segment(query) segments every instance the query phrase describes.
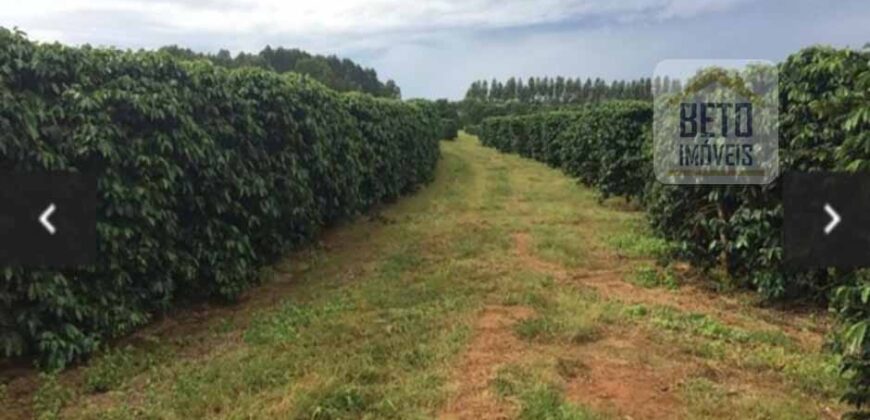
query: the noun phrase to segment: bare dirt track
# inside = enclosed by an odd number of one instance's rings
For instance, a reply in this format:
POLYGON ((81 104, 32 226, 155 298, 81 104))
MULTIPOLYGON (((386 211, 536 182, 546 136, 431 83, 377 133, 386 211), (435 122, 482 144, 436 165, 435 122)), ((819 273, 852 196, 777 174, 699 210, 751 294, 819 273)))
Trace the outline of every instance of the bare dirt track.
POLYGON ((453 392, 454 396, 439 416, 444 419, 487 418, 507 419, 515 415, 510 407, 500 403, 489 383, 496 373, 496 368, 505 364, 514 363, 521 359, 530 348, 528 344, 524 343, 515 336, 512 329, 516 322, 532 317, 532 311, 527 308, 519 306, 486 306, 474 325, 475 335, 459 362, 453 379, 455 388, 453 392))

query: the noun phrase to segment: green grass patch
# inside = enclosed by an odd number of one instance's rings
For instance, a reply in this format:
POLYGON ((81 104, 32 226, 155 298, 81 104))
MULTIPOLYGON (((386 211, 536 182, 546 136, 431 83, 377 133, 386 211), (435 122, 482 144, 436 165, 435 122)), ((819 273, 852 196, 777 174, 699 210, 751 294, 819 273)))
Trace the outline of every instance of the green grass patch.
POLYGON ((730 326, 703 314, 681 312, 667 307, 658 307, 652 310, 634 310, 642 313, 635 318, 646 318, 652 326, 662 330, 662 341, 679 347, 684 353, 706 359, 725 361, 743 370, 776 373, 803 394, 833 399, 841 393, 845 385, 845 380, 839 373, 838 367, 839 363, 838 356, 825 351, 807 352, 801 349, 793 339, 780 330, 749 330, 730 326))
POLYGON ((701 377, 695 377, 684 382, 681 386, 679 391, 686 403, 689 418, 707 419, 718 418, 765 419, 818 419, 816 408, 806 399, 794 394, 782 395, 775 391, 767 392, 743 392, 738 388, 734 387, 730 389, 719 384, 709 379, 701 377))
POLYGON ((609 325, 621 322, 625 317, 621 303, 603 300, 595 294, 586 290, 563 286, 555 287, 550 277, 538 277, 534 275, 519 276, 534 279, 523 282, 525 289, 514 294, 516 302, 536 309, 536 316, 519 321, 513 326, 517 336, 526 340, 545 343, 554 342, 581 344, 596 341, 601 337, 605 328, 609 325))
POLYGON ((665 329, 680 332, 685 332, 711 339, 739 343, 767 344, 795 349, 796 345, 788 335, 779 330, 747 330, 727 325, 705 314, 678 311, 669 307, 658 307, 652 313, 650 321, 653 325, 665 329))
POLYGON ((73 398, 73 394, 72 390, 64 386, 59 382, 58 375, 54 373, 41 373, 39 376, 39 386, 33 397, 33 409, 35 417, 40 420, 59 419, 61 411, 65 404, 73 398))
POLYGON ((154 366, 162 360, 171 356, 169 350, 155 341, 149 346, 141 346, 137 347, 129 346, 113 349, 94 358, 84 370, 84 390, 89 393, 100 393, 118 388, 126 381, 154 366))
POLYGON ((662 258, 668 256, 672 250, 672 245, 664 239, 655 236, 647 232, 648 228, 644 225, 638 225, 635 232, 627 232, 610 237, 608 241, 611 246, 621 255, 633 258, 662 258))
POLYGON ((636 285, 647 288, 666 288, 671 290, 675 290, 679 288, 679 284, 677 278, 672 271, 666 268, 662 269, 658 267, 644 265, 637 268, 629 278, 630 282, 636 285))
POLYGON ((373 395, 368 395, 365 389, 345 384, 333 384, 307 395, 299 401, 296 409, 299 414, 308 413, 307 418, 318 419, 331 419, 358 418, 373 408, 376 402, 373 395))
POLYGON ((609 418, 601 414, 581 406, 566 401, 563 393, 559 387, 543 378, 538 377, 527 369, 516 365, 508 365, 500 369, 491 383, 496 395, 504 399, 513 399, 519 403, 519 419, 528 420, 592 420, 609 418))
POLYGON ((538 226, 532 231, 534 242, 534 251, 536 255, 544 260, 557 263, 567 268, 574 268, 582 266, 588 259, 588 246, 584 246, 577 244, 582 239, 578 239, 577 232, 570 229, 566 229, 561 226, 555 225, 553 226, 538 226))
POLYGON ((782 347, 768 346, 762 346, 748 351, 740 352, 740 357, 736 359, 741 367, 749 370, 772 371, 780 372, 786 379, 806 394, 823 396, 829 398, 834 398, 842 393, 845 389, 846 381, 839 373, 839 356, 827 353, 807 354, 788 351, 782 347))

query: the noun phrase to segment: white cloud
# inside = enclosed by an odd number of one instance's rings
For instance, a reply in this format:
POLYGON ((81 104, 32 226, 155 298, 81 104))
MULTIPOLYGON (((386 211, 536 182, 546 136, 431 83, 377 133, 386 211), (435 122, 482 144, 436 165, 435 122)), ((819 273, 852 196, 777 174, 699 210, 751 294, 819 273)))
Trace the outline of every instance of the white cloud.
POLYGON ((814 43, 850 44, 857 47, 870 40, 870 3, 865 0, 838 0, 836 7, 822 0, 360 0, 0 0, 0 26, 21 28, 34 39, 75 44, 113 45, 124 48, 154 48, 172 43, 200 50, 258 51, 266 44, 299 48, 317 53, 336 54, 375 68, 382 79, 395 78, 407 96, 460 96, 473 79, 509 76, 552 75, 615 78, 648 76, 657 61, 666 58, 765 58, 777 60, 803 46, 814 43))
POLYGON ((370 34, 386 31, 427 30, 457 28, 480 29, 553 23, 569 20, 604 17, 616 19, 656 19, 697 14, 712 10, 726 9, 743 0, 539 0, 439 0, 425 1, 391 0, 185 0, 178 1, 162 0, 56 0, 4 1, 0 8, 3 24, 11 22, 35 31, 50 31, 55 28, 39 27, 66 17, 110 13, 138 15, 143 22, 151 22, 154 28, 182 32, 209 32, 241 35, 253 33, 273 33, 319 35, 342 34, 370 34))

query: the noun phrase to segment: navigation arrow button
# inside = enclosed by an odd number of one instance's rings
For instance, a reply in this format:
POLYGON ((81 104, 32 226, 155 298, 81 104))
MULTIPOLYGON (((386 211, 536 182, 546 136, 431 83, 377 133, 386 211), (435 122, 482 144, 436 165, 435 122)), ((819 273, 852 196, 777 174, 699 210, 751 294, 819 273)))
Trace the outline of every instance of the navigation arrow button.
POLYGON ((0 272, 3 267, 68 268, 91 265, 97 262, 97 181, 94 176, 78 172, 23 172, 0 170, 0 272))
POLYGON ((39 217, 39 221, 46 230, 52 235, 56 234, 56 229, 49 220, 49 217, 55 212, 56 208, 55 204, 51 203, 43 212, 39 217))
POLYGON ((786 171, 783 180, 783 260, 788 269, 815 269, 833 267, 848 269, 870 266, 870 183, 870 172, 854 173, 830 172, 804 172, 786 171))
POLYGON ((824 227, 824 231, 825 235, 830 234, 841 221, 841 217, 834 209, 829 203, 825 203, 824 208, 825 211, 831 218, 830 222, 824 227))

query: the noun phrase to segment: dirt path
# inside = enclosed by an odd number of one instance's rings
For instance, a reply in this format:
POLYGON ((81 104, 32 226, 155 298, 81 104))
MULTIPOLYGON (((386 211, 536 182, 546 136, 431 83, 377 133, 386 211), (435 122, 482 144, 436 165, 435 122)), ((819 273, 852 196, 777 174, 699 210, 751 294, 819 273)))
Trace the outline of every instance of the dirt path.
POLYGON ((266 282, 233 306, 208 306, 180 311, 124 340, 112 351, 62 375, 37 377, 32 370, 6 371, 0 388, 1 418, 43 417, 82 418, 321 418, 569 419, 608 418, 827 418, 842 412, 835 400, 839 387, 832 357, 820 351, 826 318, 756 308, 742 296, 715 294, 680 278, 678 289, 639 286, 634 280, 641 266, 656 272, 652 250, 657 240, 646 233, 641 214, 611 203, 599 204, 595 194, 556 171, 537 163, 482 148, 473 138, 463 135, 459 141, 442 143, 443 158, 434 184, 371 216, 326 232, 319 245, 291 256, 263 273, 266 282))
POLYGON ((515 415, 513 408, 499 402, 490 384, 498 367, 519 361, 531 347, 518 339, 513 332, 514 325, 519 321, 530 318, 533 314, 530 309, 518 306, 487 306, 480 314, 474 326, 475 335, 459 362, 451 385, 453 397, 439 416, 444 419, 478 419, 483 418, 506 419, 515 415))
MULTIPOLYGON (((657 342, 646 328, 608 327, 593 341, 579 346, 549 343, 520 347, 507 326, 517 324, 516 316, 500 321, 496 330, 489 325, 494 313, 491 306, 480 313, 475 329, 476 333, 456 367, 453 392, 455 396, 442 414, 443 418, 513 418, 518 412, 515 401, 493 396, 493 384, 500 368, 523 363, 519 359, 543 351, 559 361, 572 360, 582 367, 580 372, 558 381, 567 399, 618 417, 641 419, 707 416, 734 416, 728 410, 696 408, 681 389, 694 381, 723 382, 725 395, 735 396, 738 391, 753 392, 758 386, 786 395, 791 392, 788 385, 765 373, 757 375, 747 374, 743 368, 687 356, 684 351, 668 343, 657 342)), ((615 249, 589 244, 591 223, 587 219, 595 219, 595 214, 577 214, 572 222, 566 223, 558 217, 541 217, 540 197, 547 189, 545 176, 511 176, 510 196, 503 199, 518 218, 509 223, 518 229, 511 233, 513 264, 516 268, 545 274, 566 287, 592 288, 602 299, 632 305, 663 306, 682 312, 706 316, 725 325, 743 330, 780 331, 804 351, 818 352, 823 342, 824 321, 754 307, 738 296, 711 292, 690 284, 675 290, 642 287, 625 280, 642 265, 648 265, 651 259, 644 256, 625 258, 615 249), (543 234, 537 241, 546 242, 551 231, 535 232, 535 226, 554 224, 577 233, 572 245, 586 248, 594 260, 593 264, 571 264, 571 258, 544 258, 536 250, 535 233, 543 234)), ((825 401, 815 406, 820 417, 832 417, 839 407, 833 401, 825 401)), ((527 308, 521 306, 524 320, 531 317, 527 308)), ((546 203, 558 202, 557 197, 547 197, 546 203)), ((748 404, 744 401, 735 401, 735 405, 748 404)), ((523 172, 513 167, 511 173, 523 172)))

